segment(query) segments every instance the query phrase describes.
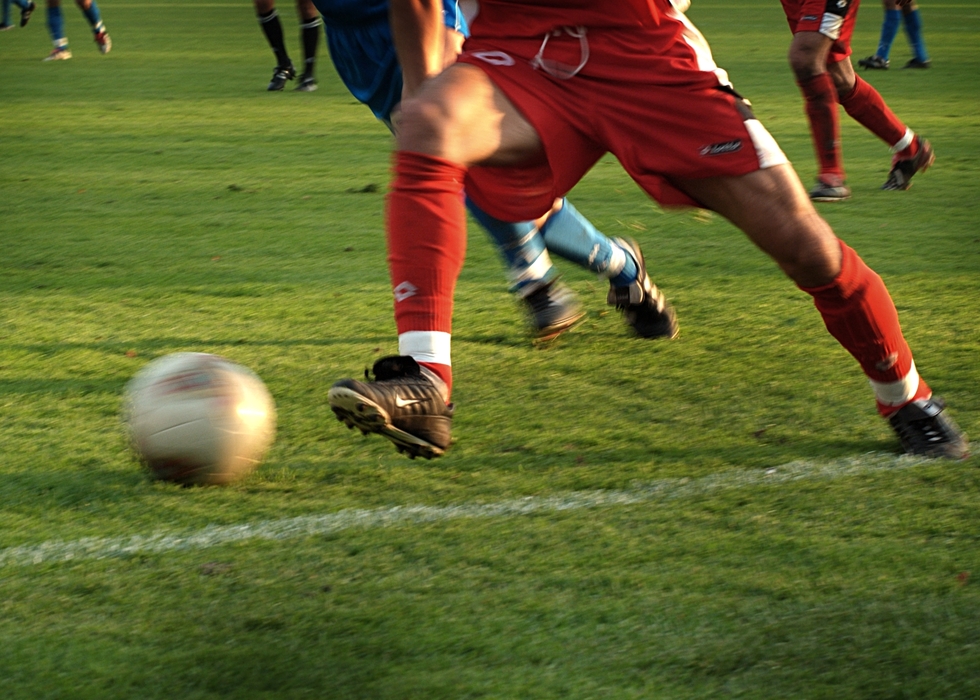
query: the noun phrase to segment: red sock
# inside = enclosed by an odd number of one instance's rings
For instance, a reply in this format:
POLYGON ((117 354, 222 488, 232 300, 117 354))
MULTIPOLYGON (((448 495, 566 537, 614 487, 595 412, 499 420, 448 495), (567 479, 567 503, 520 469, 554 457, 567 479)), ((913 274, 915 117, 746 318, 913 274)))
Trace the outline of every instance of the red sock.
POLYGON ((880 414, 888 415, 909 401, 928 394, 929 387, 916 373, 911 352, 902 334, 896 308, 881 278, 869 268, 853 250, 841 241, 843 257, 841 272, 832 283, 816 288, 801 288, 812 296, 828 330, 859 363, 875 389, 880 414))
POLYGON ((403 151, 394 155, 395 178, 388 198, 387 219, 388 260, 395 300, 395 318, 399 336, 413 331, 411 346, 420 350, 410 353, 420 364, 429 368, 451 387, 452 377, 449 359, 448 336, 451 332, 454 288, 465 258, 466 240, 466 223, 462 192, 466 169, 456 164, 433 156, 403 151), (431 331, 445 342, 426 342, 431 331))
POLYGON ((450 365, 432 362, 427 362, 419 361, 418 364, 430 370, 434 373, 446 384, 447 392, 447 404, 449 396, 451 396, 452 382, 452 369, 450 365))
MULTIPOLYGON (((894 147, 904 139, 908 129, 890 109, 876 90, 860 77, 856 76, 855 84, 852 90, 840 98, 840 102, 847 114, 882 140, 890 147, 894 147)), ((915 139, 898 155, 902 158, 914 157, 918 145, 915 139)))
POLYGON ((836 90, 830 74, 825 72, 801 81, 797 81, 805 99, 805 106, 819 167, 819 176, 822 181, 835 186, 843 184, 845 177, 841 152, 836 90))

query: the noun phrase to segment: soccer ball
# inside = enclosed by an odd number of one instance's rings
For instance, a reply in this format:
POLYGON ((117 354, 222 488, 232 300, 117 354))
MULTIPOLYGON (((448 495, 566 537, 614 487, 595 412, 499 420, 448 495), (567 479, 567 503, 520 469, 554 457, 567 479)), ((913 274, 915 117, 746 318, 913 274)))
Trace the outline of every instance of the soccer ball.
POLYGON ((241 478, 255 469, 273 441, 276 421, 274 401, 260 378, 248 369, 213 354, 187 352, 168 355, 153 361, 136 374, 127 386, 124 406, 125 418, 134 449, 155 478, 185 484, 226 484, 241 478))

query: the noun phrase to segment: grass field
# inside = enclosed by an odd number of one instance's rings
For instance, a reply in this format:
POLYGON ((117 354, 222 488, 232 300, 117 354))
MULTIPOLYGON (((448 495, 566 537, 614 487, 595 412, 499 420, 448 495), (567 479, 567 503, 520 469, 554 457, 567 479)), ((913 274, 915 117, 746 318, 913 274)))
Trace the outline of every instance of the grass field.
MULTIPOLYGON (((99 56, 79 11, 64 7, 74 60, 42 64, 49 47, 41 11, 28 26, 0 36, 0 698, 43 698, 945 698, 980 698, 980 457, 956 463, 903 459, 855 362, 828 336, 810 302, 729 224, 704 212, 664 212, 646 199, 612 159, 602 160, 570 197, 605 233, 639 239, 656 279, 678 308, 682 332, 672 343, 632 340, 592 276, 559 263, 590 312, 584 323, 547 348, 534 349, 494 251, 474 225, 458 293, 454 340, 456 444, 440 461, 408 461, 383 440, 347 432, 326 407, 327 388, 396 349, 381 223, 391 138, 344 90, 324 59, 317 93, 265 93, 273 62, 247 1, 100 1, 114 51, 99 56), (152 358, 184 349, 220 353, 257 371, 277 400, 280 433, 266 461, 254 475, 232 487, 185 489, 149 480, 129 451, 118 411, 125 382, 152 358)), ((844 116, 843 140, 853 200, 819 209, 890 285, 921 374, 944 396, 965 432, 980 438, 980 85, 980 2, 946 0, 922 5, 933 69, 865 74, 901 117, 935 144, 938 163, 906 193, 878 191, 889 167, 888 149, 844 116)), ((800 97, 784 59, 789 37, 778 2, 705 2, 689 11, 733 79, 809 183, 815 169, 800 97)), ((858 58, 876 47, 881 9, 867 1, 853 42, 858 58)), ((298 56, 296 17, 283 1, 288 46, 298 56)), ((891 62, 904 64, 908 49, 899 35, 891 62)))

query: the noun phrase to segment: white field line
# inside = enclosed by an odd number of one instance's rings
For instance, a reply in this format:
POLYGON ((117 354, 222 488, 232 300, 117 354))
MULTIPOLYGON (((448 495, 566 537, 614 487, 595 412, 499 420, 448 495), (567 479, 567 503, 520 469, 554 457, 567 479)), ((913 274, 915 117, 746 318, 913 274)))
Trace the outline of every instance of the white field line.
POLYGON ((354 529, 370 529, 409 524, 429 523, 461 519, 494 518, 629 505, 693 497, 720 491, 774 485, 803 480, 831 480, 850 476, 910 468, 929 461, 921 458, 871 453, 824 463, 796 461, 773 468, 724 472, 693 479, 665 479, 638 485, 632 489, 566 492, 542 497, 531 496, 492 503, 468 503, 446 506, 409 505, 374 509, 349 509, 330 514, 304 516, 240 525, 210 525, 200 529, 176 533, 84 538, 71 541, 49 541, 34 545, 23 545, 0 550, 0 566, 26 566, 50 562, 61 562, 183 550, 193 550, 255 539, 282 540, 333 533, 354 529))

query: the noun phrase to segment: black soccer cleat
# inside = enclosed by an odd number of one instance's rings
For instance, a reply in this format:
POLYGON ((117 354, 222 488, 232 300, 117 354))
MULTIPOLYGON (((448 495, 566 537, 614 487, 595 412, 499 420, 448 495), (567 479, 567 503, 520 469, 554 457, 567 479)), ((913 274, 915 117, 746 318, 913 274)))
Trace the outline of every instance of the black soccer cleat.
POLYGON ((585 314, 572 291, 556 279, 539 286, 535 290, 522 298, 528 309, 531 323, 538 341, 552 340, 579 321, 585 314))
POLYGON ((906 453, 930 457, 954 459, 962 459, 969 456, 969 446, 967 438, 951 418, 943 414, 945 404, 941 397, 933 397, 929 399, 920 399, 910 402, 888 418, 889 422, 896 433, 906 453))
POLYGON ((816 185, 809 191, 809 198, 815 202, 838 202, 846 200, 851 197, 851 191, 845 184, 835 185, 826 182, 822 180, 818 180, 816 185))
POLYGON ((927 170, 935 161, 935 154, 929 142, 916 136, 919 146, 915 156, 909 159, 894 159, 888 178, 880 189, 887 190, 908 190, 911 186, 911 178, 918 172, 927 170))
POLYGON ((629 285, 618 288, 611 283, 606 302, 624 312, 624 318, 638 336, 645 338, 674 338, 678 335, 679 329, 675 311, 658 288, 652 283, 646 269, 644 259, 640 248, 636 241, 616 238, 615 243, 633 257, 638 269, 637 279, 629 285))
POLYGON ((318 86, 316 79, 312 74, 305 73, 300 76, 298 84, 294 91, 307 92, 311 92, 317 90, 318 86))
POLYGON ((887 70, 890 65, 890 60, 882 58, 876 55, 873 55, 858 61, 859 66, 865 69, 882 70, 887 70))
MULTIPOLYGON (((450 443, 451 422, 454 411, 453 404, 447 404, 447 392, 445 384, 439 377, 408 356, 390 356, 378 360, 373 367, 374 380, 364 382, 353 379, 340 380, 331 387, 328 394, 328 401, 337 418, 351 429, 358 427, 363 434, 377 433, 391 441, 399 452, 407 453, 410 458, 421 456, 429 459, 443 455, 450 443)), ((365 381, 369 374, 365 369, 365 381)))
POLYGON ((903 69, 928 69, 931 65, 931 60, 921 60, 917 58, 911 58, 903 67, 903 69))
POLYGON ((26 7, 22 8, 20 12, 20 27, 26 27, 27 23, 31 21, 31 16, 38 7, 33 2, 26 7))
POLYGON ((282 91, 288 81, 296 78, 296 72, 294 67, 291 63, 285 66, 277 66, 274 70, 272 78, 267 88, 268 91, 282 91))
POLYGON ((36 8, 36 4, 34 2, 30 2, 30 4, 25 8, 21 9, 20 24, 21 29, 26 26, 36 8))

